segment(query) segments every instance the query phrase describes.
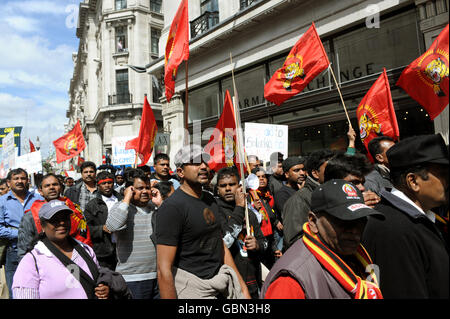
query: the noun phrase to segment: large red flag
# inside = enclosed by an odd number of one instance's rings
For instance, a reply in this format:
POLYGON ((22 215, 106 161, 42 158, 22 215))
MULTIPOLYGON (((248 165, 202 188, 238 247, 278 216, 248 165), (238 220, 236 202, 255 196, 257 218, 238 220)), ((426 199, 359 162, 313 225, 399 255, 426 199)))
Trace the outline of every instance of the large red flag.
POLYGON ((138 137, 128 141, 125 147, 126 150, 130 149, 134 149, 141 161, 140 166, 145 165, 149 160, 153 150, 155 138, 157 133, 157 126, 155 118, 152 110, 149 104, 146 96, 145 96, 139 133, 138 137))
POLYGON ((279 106, 286 100, 300 93, 308 84, 312 80, 330 65, 326 52, 318 35, 314 23, 298 41, 291 50, 282 67, 276 71, 264 88, 264 98, 269 101, 274 103, 279 106))
POLYGON ((174 93, 177 70, 182 61, 189 59, 189 31, 188 8, 188 0, 182 0, 172 23, 167 40, 165 52, 165 94, 167 100, 169 103, 174 93))
MULTIPOLYGON (((360 103, 356 111, 359 127, 361 139, 367 150, 369 141, 378 136, 387 136, 391 137, 396 141, 400 135, 393 103, 388 79, 385 68, 383 72, 368 91, 360 103)), ((369 152, 368 154, 369 159, 373 162, 369 152)))
POLYGON ((210 168, 217 172, 219 170, 224 167, 229 167, 235 165, 239 168, 241 163, 245 166, 239 158, 238 153, 238 143, 236 133, 236 119, 230 94, 228 90, 226 90, 224 106, 222 113, 216 125, 214 133, 212 134, 208 143, 203 150, 210 155, 210 160, 208 164, 210 168))
POLYGON ((37 151, 36 150, 35 146, 34 145, 30 139, 29 140, 30 149, 30 153, 33 152, 37 151))
POLYGON ((85 149, 86 145, 81 128, 80 122, 78 120, 73 129, 58 139, 53 141, 56 151, 56 155, 57 163, 60 163, 73 157, 81 153, 85 149))
POLYGON ((431 120, 437 117, 445 108, 449 103, 449 25, 447 25, 424 54, 414 61, 407 67, 403 71, 396 85, 401 87, 415 100, 427 110, 431 120))

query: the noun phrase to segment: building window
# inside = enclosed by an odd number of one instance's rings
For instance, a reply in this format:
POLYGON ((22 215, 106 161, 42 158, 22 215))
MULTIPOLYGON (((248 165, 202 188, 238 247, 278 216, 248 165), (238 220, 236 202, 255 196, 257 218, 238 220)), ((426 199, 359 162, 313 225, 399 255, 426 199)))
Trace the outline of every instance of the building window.
POLYGON ((216 82, 201 88, 189 91, 189 107, 188 118, 189 124, 196 120, 201 120, 209 118, 215 116, 219 116, 219 105, 223 104, 223 101, 219 102, 220 99, 219 94, 219 84, 220 83, 216 82))
POLYGON ((150 9, 152 12, 161 13, 162 11, 162 0, 150 0, 150 9))
POLYGON ((126 52, 128 51, 127 44, 127 30, 125 26, 120 26, 122 27, 117 27, 115 28, 116 42, 116 51, 117 53, 126 52))
POLYGON ((159 81, 158 79, 155 75, 151 75, 152 81, 152 101, 155 103, 160 103, 160 98, 162 97, 163 93, 163 88, 164 84, 162 82, 162 77, 159 81))
POLYGON ((125 8, 127 7, 127 1, 125 0, 115 0, 115 4, 116 10, 126 9, 125 8))
POLYGON ((201 12, 202 14, 208 11, 210 12, 219 11, 218 0, 203 0, 201 3, 201 12))
MULTIPOLYGON (((236 86, 238 88, 239 101, 239 105, 240 109, 243 109, 263 104, 264 102, 264 93, 265 77, 266 73, 264 64, 246 71, 236 74, 235 78, 236 86)), ((231 96, 236 95, 233 88, 232 77, 228 77, 221 81, 223 96, 221 100, 224 101, 226 89, 229 91, 231 96)))
POLYGON ((151 28, 151 54, 154 55, 159 56, 159 40, 161 35, 161 31, 159 29, 151 28))
POLYGON ((117 70, 116 73, 116 104, 120 104, 129 103, 131 102, 131 97, 129 92, 128 71, 127 69, 123 70, 117 70))
POLYGON ((250 6, 254 3, 261 1, 259 0, 240 0, 240 10, 242 10, 250 6))
POLYGON ((193 38, 200 34, 204 33, 211 28, 219 23, 219 11, 218 0, 205 0, 201 2, 201 15, 197 18, 191 22, 191 37, 193 38))
POLYGON ((364 27, 334 38, 333 43, 335 53, 338 59, 335 67, 339 66, 339 73, 336 72, 336 76, 341 83, 352 81, 359 78, 380 72, 385 68, 388 70, 396 68, 401 68, 408 64, 421 54, 417 38, 416 11, 413 9, 392 17, 383 20, 383 28, 377 29, 371 29, 364 27))

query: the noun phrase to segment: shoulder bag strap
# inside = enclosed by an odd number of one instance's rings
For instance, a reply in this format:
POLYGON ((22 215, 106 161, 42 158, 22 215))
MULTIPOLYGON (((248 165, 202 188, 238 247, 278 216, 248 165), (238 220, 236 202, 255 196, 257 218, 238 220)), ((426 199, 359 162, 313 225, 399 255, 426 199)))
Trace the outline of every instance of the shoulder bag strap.
MULTIPOLYGON (((49 250, 62 262, 64 266, 68 267, 69 266, 77 268, 79 274, 79 278, 75 277, 80 283, 85 291, 87 295, 88 299, 95 299, 94 291, 96 284, 94 280, 80 267, 65 255, 57 248, 52 244, 48 238, 44 238, 42 241, 49 250)), ((74 248, 79 252, 75 246, 74 248)), ((88 266, 90 264, 87 262, 88 266)), ((78 245, 78 243, 75 244, 78 245)))

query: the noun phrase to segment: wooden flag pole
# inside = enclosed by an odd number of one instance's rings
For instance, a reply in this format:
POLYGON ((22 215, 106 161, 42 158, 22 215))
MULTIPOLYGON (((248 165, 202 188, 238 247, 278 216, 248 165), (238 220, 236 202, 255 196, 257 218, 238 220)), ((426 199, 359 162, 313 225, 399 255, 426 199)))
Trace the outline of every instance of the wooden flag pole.
MULTIPOLYGON (((237 144, 236 146, 237 152, 239 156, 240 162, 243 158, 248 168, 248 161, 244 153, 243 149, 241 131, 241 126, 240 115, 238 105, 239 107, 239 102, 237 90, 235 82, 234 73, 234 69, 232 59, 232 55, 230 51, 230 60, 232 76, 233 88, 234 92, 233 101, 233 107, 235 115, 237 144)), ((246 192, 246 188, 245 181, 244 171, 242 163, 239 163, 240 172, 242 185, 245 198, 244 201, 245 208, 245 212, 246 228, 247 236, 251 236, 248 212, 247 197, 245 196, 246 192)))
POLYGON ((184 113, 185 121, 184 125, 185 130, 184 145, 188 145, 189 143, 188 116, 189 105, 188 88, 188 60, 186 60, 185 63, 185 106, 184 113))
POLYGON ((333 69, 330 64, 329 68, 330 68, 331 73, 334 80, 341 99, 346 116, 350 127, 352 128, 352 125, 346 108, 345 103, 343 99, 342 93, 341 93, 339 85, 334 74, 333 69))
POLYGON ((135 149, 135 160, 133 166, 133 168, 136 168, 137 167, 138 155, 137 151, 135 149))

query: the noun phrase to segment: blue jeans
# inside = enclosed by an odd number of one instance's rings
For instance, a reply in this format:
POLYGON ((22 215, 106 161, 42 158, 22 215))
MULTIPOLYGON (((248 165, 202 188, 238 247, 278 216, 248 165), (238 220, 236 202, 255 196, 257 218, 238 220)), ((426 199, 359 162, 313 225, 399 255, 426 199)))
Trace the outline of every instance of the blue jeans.
POLYGON ((7 284, 9 291, 10 299, 13 299, 12 291, 11 287, 12 289, 13 278, 18 265, 19 260, 18 259, 17 249, 16 247, 14 248, 10 246, 7 247, 6 255, 5 268, 5 272, 7 284))
POLYGON ((133 300, 134 299, 160 299, 159 290, 157 283, 157 279, 150 279, 150 280, 127 282, 126 283, 131 292, 133 300))

